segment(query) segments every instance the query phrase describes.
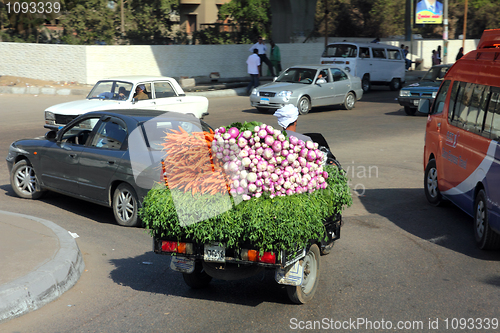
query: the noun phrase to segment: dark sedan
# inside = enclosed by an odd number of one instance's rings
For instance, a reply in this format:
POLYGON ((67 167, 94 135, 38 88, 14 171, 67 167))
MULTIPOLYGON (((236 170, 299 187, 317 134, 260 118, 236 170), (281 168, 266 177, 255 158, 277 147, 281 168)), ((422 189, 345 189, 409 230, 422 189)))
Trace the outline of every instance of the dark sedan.
POLYGON ((453 65, 449 64, 445 64, 441 65, 432 66, 422 79, 417 83, 411 84, 401 89, 399 94, 398 101, 400 105, 404 107, 405 113, 412 116, 417 112, 419 103, 428 98, 432 104, 441 84, 448 70, 453 65))
POLYGON ((38 199, 48 190, 57 192, 106 206, 112 207, 117 223, 124 226, 136 226, 140 224, 137 214, 143 199, 149 190, 161 181, 161 161, 165 156, 162 144, 165 139, 165 133, 180 129, 190 132, 208 131, 211 127, 193 116, 178 113, 148 110, 106 110, 87 113, 77 118, 59 131, 50 131, 43 137, 16 141, 11 144, 7 158, 11 185, 15 193, 21 198, 38 199))

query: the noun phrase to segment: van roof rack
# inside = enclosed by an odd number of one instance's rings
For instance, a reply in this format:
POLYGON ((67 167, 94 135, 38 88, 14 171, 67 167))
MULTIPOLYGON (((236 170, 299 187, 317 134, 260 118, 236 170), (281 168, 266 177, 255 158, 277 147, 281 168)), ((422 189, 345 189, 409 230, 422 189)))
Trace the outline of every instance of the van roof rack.
POLYGON ((496 48, 500 48, 500 29, 490 29, 488 30, 484 30, 484 31, 477 47, 478 51, 479 49, 496 48))

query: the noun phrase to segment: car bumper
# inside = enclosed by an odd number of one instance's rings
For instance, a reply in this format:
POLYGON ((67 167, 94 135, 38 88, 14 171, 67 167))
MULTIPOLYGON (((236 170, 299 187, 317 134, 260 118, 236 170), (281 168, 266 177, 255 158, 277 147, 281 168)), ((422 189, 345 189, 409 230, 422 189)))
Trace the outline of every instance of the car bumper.
POLYGON ((278 109, 288 104, 297 105, 297 98, 291 97, 290 99, 286 99, 282 97, 265 97, 261 96, 251 95, 250 98, 250 102, 252 107, 265 108, 274 109, 278 109))
POLYGON ((398 101, 401 106, 413 108, 418 108, 419 104, 424 100, 428 99, 432 105, 433 99, 434 98, 417 97, 413 97, 409 96, 411 97, 398 97, 398 101))

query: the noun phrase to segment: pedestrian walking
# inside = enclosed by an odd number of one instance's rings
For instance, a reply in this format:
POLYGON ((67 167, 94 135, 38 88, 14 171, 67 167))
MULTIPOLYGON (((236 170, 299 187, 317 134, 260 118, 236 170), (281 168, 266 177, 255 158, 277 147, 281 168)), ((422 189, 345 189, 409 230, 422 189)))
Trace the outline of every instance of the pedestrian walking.
POLYGON ((252 55, 249 56, 246 61, 247 65, 247 71, 250 76, 250 82, 248 86, 246 91, 248 96, 251 92, 252 87, 258 87, 259 85, 259 79, 260 75, 259 73, 261 66, 261 59, 258 55, 258 50, 256 47, 253 51, 252 55))
MULTIPOLYGON (((281 63, 281 56, 279 47, 275 44, 273 40, 271 40, 270 43, 271 47, 270 56, 270 60, 274 69, 274 74, 279 75, 280 74, 282 70, 281 63)), ((268 75, 271 75, 270 69, 268 69, 268 75)))

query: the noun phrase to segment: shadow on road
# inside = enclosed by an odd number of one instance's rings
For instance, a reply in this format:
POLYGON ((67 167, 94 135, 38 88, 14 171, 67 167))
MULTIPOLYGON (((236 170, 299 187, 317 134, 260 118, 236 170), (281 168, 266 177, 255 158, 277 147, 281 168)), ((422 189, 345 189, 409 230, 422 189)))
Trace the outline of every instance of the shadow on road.
POLYGON ((109 260, 115 267, 111 272, 110 276, 116 284, 130 287, 134 290, 194 299, 214 301, 255 307, 264 302, 270 302, 284 304, 290 304, 284 287, 276 283, 274 279, 274 271, 269 270, 247 279, 228 281, 213 279, 207 288, 199 289, 192 289, 185 284, 181 273, 170 270, 170 255, 158 255, 151 252, 141 255, 133 258, 117 259, 109 260))
MULTIPOLYGON (((381 215, 404 230, 422 239, 474 258, 483 260, 500 261, 500 251, 482 251, 476 247, 473 230, 473 219, 451 203, 447 203, 442 207, 434 207, 427 202, 422 188, 414 189, 396 189, 381 189, 365 190, 364 196, 359 197, 361 202, 369 213, 381 215)), ((493 284, 500 284, 500 280, 495 280, 493 284)))
MULTIPOLYGON (((100 223, 112 224, 116 224, 113 213, 111 208, 106 207, 57 193, 49 191, 41 198, 36 200, 58 208, 100 223)), ((28 199, 22 199, 16 196, 10 185, 4 184, 6 185, 0 185, 0 190, 5 191, 4 195, 21 200, 30 200, 28 199)))

